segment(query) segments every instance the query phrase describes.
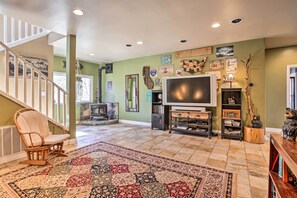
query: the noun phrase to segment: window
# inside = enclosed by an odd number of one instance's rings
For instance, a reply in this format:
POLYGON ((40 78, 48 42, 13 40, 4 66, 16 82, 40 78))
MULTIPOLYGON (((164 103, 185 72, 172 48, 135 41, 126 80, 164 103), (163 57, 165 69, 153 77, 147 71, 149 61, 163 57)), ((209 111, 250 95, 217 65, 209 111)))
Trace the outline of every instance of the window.
MULTIPOLYGON (((92 102, 93 100, 93 76, 86 75, 82 75, 78 74, 80 75, 76 75, 76 102, 92 102)), ((53 79, 54 83, 55 83, 63 89, 66 90, 66 73, 62 72, 54 72, 53 77, 53 79)), ((55 90, 55 101, 57 101, 57 90, 55 90)))

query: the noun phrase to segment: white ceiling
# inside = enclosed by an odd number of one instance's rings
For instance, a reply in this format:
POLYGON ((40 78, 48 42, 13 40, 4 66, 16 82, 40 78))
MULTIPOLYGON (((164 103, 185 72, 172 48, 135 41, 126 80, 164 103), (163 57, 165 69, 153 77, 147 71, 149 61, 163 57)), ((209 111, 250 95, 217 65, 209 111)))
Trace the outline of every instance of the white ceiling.
MULTIPOLYGON (((297 0, 291 0, 55 0, 0 0, 0 11, 6 14, 37 25, 64 35, 73 34, 77 35, 77 55, 79 59, 97 63, 108 62, 183 50, 258 38, 266 38, 266 46, 270 48, 297 44, 297 0), (71 12, 76 8, 82 9, 86 13, 82 16, 76 16, 71 12), (244 20, 239 24, 230 24, 231 20, 239 17, 244 20), (210 27, 215 22, 219 22, 222 27, 215 29, 210 27), (188 42, 183 44, 178 41, 186 38, 188 42), (143 45, 135 44, 139 40, 144 41, 143 45), (129 48, 124 45, 129 44, 134 45, 129 48), (89 56, 92 52, 96 56, 89 56)), ((65 54, 65 41, 55 42, 55 54, 60 55, 65 54)))

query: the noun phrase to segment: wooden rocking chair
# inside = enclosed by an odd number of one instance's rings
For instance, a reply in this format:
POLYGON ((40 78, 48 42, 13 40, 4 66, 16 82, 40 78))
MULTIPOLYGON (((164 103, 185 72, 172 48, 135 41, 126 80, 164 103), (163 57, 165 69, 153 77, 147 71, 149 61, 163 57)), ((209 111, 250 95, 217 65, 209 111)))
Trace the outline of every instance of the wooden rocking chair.
POLYGON ((23 108, 16 112, 14 116, 14 121, 21 138, 25 145, 25 150, 27 153, 27 159, 19 163, 34 165, 44 165, 48 163, 46 159, 48 154, 55 154, 58 156, 65 156, 63 149, 63 143, 66 139, 70 138, 70 134, 64 134, 52 135, 49 129, 48 121, 47 117, 33 109, 29 108, 23 108))

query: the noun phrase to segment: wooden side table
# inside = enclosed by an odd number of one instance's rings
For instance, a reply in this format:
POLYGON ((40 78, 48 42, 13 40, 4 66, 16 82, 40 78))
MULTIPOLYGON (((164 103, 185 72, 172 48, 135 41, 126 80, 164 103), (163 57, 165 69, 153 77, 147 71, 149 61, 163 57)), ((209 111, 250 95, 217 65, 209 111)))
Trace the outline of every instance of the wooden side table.
POLYGON ((265 133, 265 129, 263 128, 253 128, 248 126, 244 126, 244 141, 246 141, 252 143, 263 144, 265 140, 264 137, 265 133))

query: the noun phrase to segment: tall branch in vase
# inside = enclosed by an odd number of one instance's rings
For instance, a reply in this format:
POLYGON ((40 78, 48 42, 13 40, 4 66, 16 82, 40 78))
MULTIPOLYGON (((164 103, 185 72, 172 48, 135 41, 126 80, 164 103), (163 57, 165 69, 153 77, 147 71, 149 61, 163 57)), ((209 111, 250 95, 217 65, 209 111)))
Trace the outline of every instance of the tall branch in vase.
POLYGON ((246 70, 245 85, 245 92, 244 92, 246 96, 247 101, 248 111, 250 119, 250 123, 253 120, 254 116, 254 105, 251 98, 251 86, 253 85, 250 81, 250 66, 252 61, 251 60, 251 56, 249 53, 249 56, 246 61, 241 60, 245 65, 246 70))

